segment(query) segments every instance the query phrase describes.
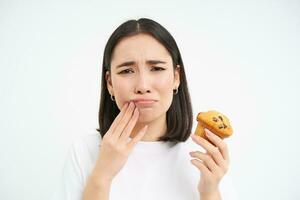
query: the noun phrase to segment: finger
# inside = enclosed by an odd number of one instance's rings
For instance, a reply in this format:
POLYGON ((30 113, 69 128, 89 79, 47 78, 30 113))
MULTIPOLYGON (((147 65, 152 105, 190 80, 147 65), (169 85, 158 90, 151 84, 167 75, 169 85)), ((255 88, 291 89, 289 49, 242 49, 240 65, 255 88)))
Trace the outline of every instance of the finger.
POLYGON ((190 155, 193 157, 203 161, 204 163, 212 173, 214 173, 220 170, 219 168, 215 162, 210 155, 203 153, 199 151, 195 151, 197 152, 190 152, 190 155))
POLYGON ((209 130, 207 129, 205 129, 206 134, 209 140, 218 147, 222 155, 225 160, 229 161, 229 155, 227 146, 225 142, 218 136, 209 130))
POLYGON ((133 114, 130 120, 122 133, 120 137, 120 141, 121 140, 126 142, 128 139, 132 131, 135 126, 139 116, 139 112, 137 106, 134 110, 133 114))
POLYGON ((140 141, 145 134, 148 128, 148 125, 145 125, 138 133, 134 138, 132 138, 128 144, 129 148, 132 149, 133 149, 137 142, 140 141))
POLYGON ((212 176, 212 174, 205 164, 202 162, 196 159, 192 159, 191 162, 191 163, 199 169, 204 176, 212 176))
POLYGON ((192 137, 193 141, 195 142, 204 148, 213 158, 216 163, 220 166, 226 168, 226 162, 228 161, 225 161, 218 148, 218 147, 215 146, 208 141, 203 138, 193 134, 192 137))
POLYGON ((117 140, 119 138, 123 131, 125 127, 128 123, 133 113, 133 111, 135 107, 135 106, 133 102, 130 102, 130 103, 127 110, 126 111, 123 117, 117 125, 114 131, 113 130, 112 138, 113 140, 117 140))
POLYGON ((119 124, 125 113, 128 108, 129 102, 128 102, 126 103, 125 103, 121 109, 120 113, 117 116, 114 120, 109 129, 105 135, 106 135, 106 137, 110 136, 114 131, 117 125, 119 124))

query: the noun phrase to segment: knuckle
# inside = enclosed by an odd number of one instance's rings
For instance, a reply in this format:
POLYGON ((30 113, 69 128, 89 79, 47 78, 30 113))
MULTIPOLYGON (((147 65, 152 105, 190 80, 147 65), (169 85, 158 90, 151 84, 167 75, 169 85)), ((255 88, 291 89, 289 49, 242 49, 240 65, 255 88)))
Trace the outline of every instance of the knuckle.
POLYGON ((203 155, 203 160, 206 161, 210 160, 211 157, 208 155, 203 155))
POLYGON ((211 154, 215 155, 219 153, 219 149, 216 147, 217 148, 213 148, 211 151, 211 154))

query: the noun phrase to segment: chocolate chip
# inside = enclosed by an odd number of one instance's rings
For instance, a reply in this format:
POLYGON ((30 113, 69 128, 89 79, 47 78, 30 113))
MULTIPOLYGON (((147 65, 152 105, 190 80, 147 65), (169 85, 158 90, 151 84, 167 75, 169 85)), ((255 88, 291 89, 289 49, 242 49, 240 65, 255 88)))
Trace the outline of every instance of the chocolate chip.
POLYGON ((217 127, 220 129, 224 128, 223 125, 224 124, 222 124, 217 127))
POLYGON ((220 116, 218 116, 221 121, 223 121, 223 118, 220 116))
POLYGON ((224 123, 223 126, 224 124, 224 129, 228 128, 227 127, 224 123))
POLYGON ((215 117, 212 118, 214 122, 218 122, 218 119, 215 117))

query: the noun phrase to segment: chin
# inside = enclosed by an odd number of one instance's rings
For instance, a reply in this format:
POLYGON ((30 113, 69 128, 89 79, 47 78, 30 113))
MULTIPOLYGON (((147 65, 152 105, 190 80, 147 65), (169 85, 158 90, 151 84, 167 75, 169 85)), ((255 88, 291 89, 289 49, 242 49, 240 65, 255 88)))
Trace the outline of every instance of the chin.
POLYGON ((140 112, 139 119, 138 118, 138 123, 144 123, 148 124, 155 120, 157 120, 161 117, 162 113, 152 112, 140 112))
POLYGON ((147 124, 154 120, 153 117, 146 117, 140 116, 137 122, 138 123, 146 123, 147 124))

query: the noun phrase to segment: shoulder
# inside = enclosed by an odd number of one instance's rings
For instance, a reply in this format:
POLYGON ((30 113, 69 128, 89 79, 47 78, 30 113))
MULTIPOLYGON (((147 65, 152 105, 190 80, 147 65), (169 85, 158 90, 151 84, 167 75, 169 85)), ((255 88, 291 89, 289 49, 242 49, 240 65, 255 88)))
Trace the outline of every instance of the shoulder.
POLYGON ((90 150, 97 148, 98 148, 101 142, 101 135, 96 133, 90 133, 88 134, 80 135, 74 138, 71 145, 71 148, 79 150, 89 149, 90 150))

